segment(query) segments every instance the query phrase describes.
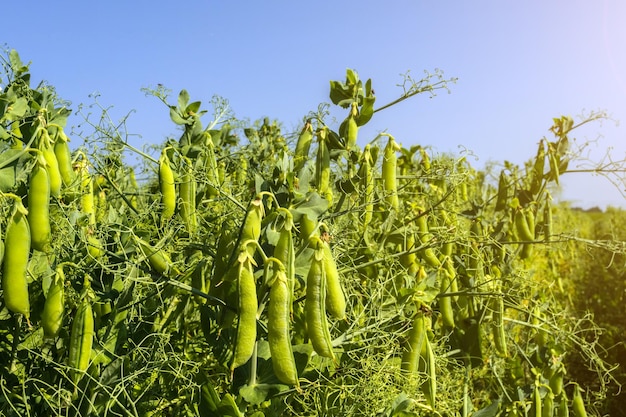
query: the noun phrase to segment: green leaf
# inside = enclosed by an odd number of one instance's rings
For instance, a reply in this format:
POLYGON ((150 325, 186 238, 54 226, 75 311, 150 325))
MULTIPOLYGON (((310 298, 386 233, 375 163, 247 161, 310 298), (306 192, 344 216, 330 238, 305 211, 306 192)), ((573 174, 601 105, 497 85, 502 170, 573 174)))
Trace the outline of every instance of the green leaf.
POLYGON ((273 385, 265 384, 256 384, 254 385, 246 385, 240 388, 239 393, 244 400, 249 403, 254 405, 258 405, 265 401, 268 397, 269 392, 273 385))
POLYGON ((185 113, 189 115, 195 114, 198 113, 199 109, 200 109, 201 103, 200 101, 195 101, 197 102, 190 103, 185 109, 185 113))
POLYGON ((220 404, 220 400, 218 395, 211 383, 207 381, 201 385, 201 393, 200 400, 198 408, 199 413, 199 417, 219 417, 218 409, 220 404))
POLYGON ((234 397, 230 393, 226 393, 222 399, 218 408, 218 415, 226 417, 244 417, 244 415, 239 409, 236 403, 234 397))
POLYGON ((26 112, 29 108, 28 101, 25 97, 20 97, 13 103, 8 106, 6 114, 10 116, 11 120, 16 120, 23 117, 26 112))
POLYGON ((324 199, 316 192, 310 192, 300 203, 296 203, 290 210, 296 223, 300 221, 301 216, 306 214, 311 219, 316 219, 328 209, 328 201, 324 199))
POLYGON ((178 99, 178 108, 181 112, 182 111, 187 108, 188 103, 190 98, 189 94, 187 90, 183 89, 179 94, 178 99))
POLYGON ((497 415, 501 401, 499 399, 495 401, 494 401, 489 405, 484 408, 481 409, 472 414, 473 417, 494 417, 497 415))
POLYGON ((2 126, 0 126, 0 139, 5 140, 11 137, 11 136, 7 130, 2 126))
POLYGON ((351 104, 353 100, 353 90, 351 87, 347 86, 341 82, 337 81, 330 81, 330 97, 332 104, 339 105, 344 108, 348 108, 351 104))
POLYGON ((28 71, 28 65, 24 65, 19 56, 18 52, 14 49, 9 52, 9 58, 11 69, 15 74, 17 78, 28 71))
POLYGON ((346 74, 346 84, 351 85, 355 85, 357 84, 359 80, 358 75, 355 71, 351 69, 347 69, 346 74))
POLYGON ((357 126, 361 126, 367 123, 372 117, 374 113, 374 108, 375 96, 368 96, 363 98, 362 102, 363 102, 358 115, 356 118, 357 126))
POLYGON ((172 121, 176 124, 181 125, 185 125, 187 124, 187 120, 186 120, 180 115, 178 110, 174 106, 170 106, 170 117, 172 121))

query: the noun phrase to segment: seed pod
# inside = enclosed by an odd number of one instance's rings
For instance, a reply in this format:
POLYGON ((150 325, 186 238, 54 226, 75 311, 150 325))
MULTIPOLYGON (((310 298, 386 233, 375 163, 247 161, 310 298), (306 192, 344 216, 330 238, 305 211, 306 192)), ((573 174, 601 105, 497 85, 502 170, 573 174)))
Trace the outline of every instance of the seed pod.
POLYGON ((323 263, 326 280, 326 311, 336 318, 341 319, 345 318, 346 308, 346 301, 343 289, 341 285, 339 274, 331 249, 327 241, 322 238, 323 257, 323 263))
POLYGON ((506 175, 504 171, 505 170, 501 170, 498 183, 498 190, 495 207, 495 211, 505 210, 508 197, 508 183, 506 175))
MULTIPOLYGON (((260 196, 257 196, 249 205, 244 219, 239 238, 239 243, 242 244, 249 241, 254 241, 258 242, 261 234, 261 225, 264 212, 263 202, 260 196)), ((253 256, 256 251, 256 245, 252 243, 247 243, 247 250, 250 256, 253 256)))
POLYGON ((359 128, 356 121, 356 117, 358 116, 358 110, 357 103, 353 102, 351 106, 350 112, 348 117, 346 120, 346 143, 345 148, 349 151, 355 148, 357 143, 358 131, 359 128))
POLYGON ((554 394, 550 391, 548 391, 545 395, 543 399, 542 408, 542 416, 540 417, 554 417, 554 394))
POLYGON ((155 248, 147 242, 139 237, 135 237, 136 243, 140 252, 148 261, 151 267, 155 272, 164 276, 167 276, 178 273, 177 269, 172 265, 172 261, 164 250, 155 248))
POLYGON ((4 247, 4 242, 1 237, 2 236, 2 232, 1 225, 0 223, 0 265, 2 265, 2 262, 4 258, 4 251, 5 245, 4 247))
POLYGON ((97 259, 101 258, 104 255, 105 251, 101 241, 97 237, 92 234, 88 234, 87 239, 87 249, 88 253, 92 258, 97 259))
POLYGON ((445 268, 439 268, 438 272, 440 281, 440 295, 438 299, 439 308, 442 316, 443 325, 447 328, 455 328, 454 313, 452 306, 452 297, 445 294, 450 292, 451 278, 448 272, 445 268))
POLYGON ((539 143, 538 149, 534 164, 530 176, 531 179, 530 184, 530 191, 532 195, 536 195, 540 190, 542 183, 544 172, 545 161, 546 153, 544 140, 541 140, 539 143))
POLYGON ((555 396, 559 396, 562 392, 563 388, 563 381, 565 369, 562 364, 553 374, 549 379, 549 385, 552 391, 555 396))
MULTIPOLYGON (((295 253, 292 234, 293 222, 290 211, 285 210, 287 218, 283 227, 280 231, 280 235, 274 250, 274 257, 278 259, 283 264, 285 268, 286 277, 290 293, 293 294, 296 279, 295 272, 296 267, 295 264, 295 253)), ((291 295, 290 294, 289 306, 291 312, 293 310, 291 295)))
POLYGON ((540 391, 538 382, 535 382, 534 387, 532 398, 532 407, 534 412, 534 416, 537 417, 542 417, 542 400, 540 395, 540 391))
POLYGON ((400 148, 393 137, 389 134, 389 139, 384 151, 382 167, 382 173, 383 187, 386 195, 385 196, 387 202, 391 207, 392 209, 397 210, 399 206, 399 201, 397 193, 397 181, 396 177, 397 163, 397 158, 396 151, 400 148))
POLYGON ((176 207, 176 194, 174 173, 171 167, 170 162, 165 149, 164 149, 159 160, 159 183, 161 194, 162 211, 161 212, 161 222, 162 224, 171 218, 174 214, 176 207))
POLYGON ((418 253, 420 255, 421 259, 425 261, 431 267, 436 269, 441 267, 441 262, 438 258, 433 249, 429 247, 418 253))
POLYGON ((413 373, 417 371, 423 344, 425 339, 427 338, 426 331, 425 317, 423 311, 418 311, 413 320, 412 325, 407 342, 407 346, 403 354, 401 368, 405 371, 413 373))
POLYGON ((560 396, 560 400, 558 410, 558 417, 569 417, 570 413, 569 412, 568 400, 564 390, 562 391, 560 396))
POLYGON ((361 158, 361 162, 359 174, 361 185, 361 203, 363 207, 363 220, 362 222, 363 230, 365 230, 373 218, 374 201, 374 180, 372 170, 373 161, 371 154, 371 149, 368 143, 364 148, 361 158))
POLYGON ((246 251, 242 251, 239 256, 238 263, 237 294, 238 292, 238 317, 236 342, 231 369, 231 373, 238 367, 244 365, 252 356, 256 340, 257 331, 256 326, 256 317, 258 306, 255 281, 252 266, 252 260, 246 251))
POLYGON ((527 216, 525 214, 524 210, 520 209, 516 209, 514 217, 514 221, 515 229, 519 238, 524 241, 534 241, 534 231, 531 230, 529 225, 527 216))
POLYGON ((424 372, 427 376, 421 388, 425 395, 428 404, 434 409, 435 405, 437 386, 435 357, 428 337, 425 337, 422 349, 423 349, 420 362, 420 366, 422 363, 424 367, 422 370, 419 366, 417 371, 424 372))
POLYGON ((65 298, 64 293, 65 277, 62 264, 56 267, 56 272, 48 289, 42 315, 42 325, 45 337, 51 338, 55 338, 58 334, 62 324, 63 319, 65 298))
POLYGON ((419 151, 421 158, 420 162, 420 166, 425 174, 430 174, 431 166, 431 159, 429 155, 428 154, 426 149, 420 146, 419 151))
POLYGON ((303 214, 300 218, 300 224, 299 222, 300 230, 300 238, 303 243, 308 244, 310 238, 316 236, 317 236, 317 218, 311 219, 307 214, 303 214))
POLYGON ((407 270, 408 274, 415 277, 419 269, 419 264, 417 260, 417 256, 414 250, 416 247, 416 241, 414 233, 409 233, 405 236, 402 249, 404 253, 399 258, 401 265, 407 270))
POLYGON ((551 211, 550 197, 548 196, 545 201, 543 213, 543 231, 544 239, 546 242, 550 240, 553 232, 553 228, 552 227, 553 223, 552 210, 551 211))
POLYGON ((332 349, 331 337, 325 312, 326 308, 325 304, 326 300, 326 276, 323 262, 324 256, 322 245, 322 241, 318 238, 312 238, 311 245, 314 249, 310 267, 307 277, 307 282, 305 306, 305 316, 309 338, 317 355, 335 359, 334 353, 332 349))
POLYGON ((318 131, 317 135, 318 139, 318 150, 316 160, 316 173, 315 177, 317 190, 320 195, 324 196, 331 195, 330 182, 331 169, 330 168, 330 152, 328 146, 328 128, 324 127, 318 131))
POLYGON ((81 211, 88 218, 88 222, 91 226, 95 224, 95 208, 94 189, 92 176, 89 172, 86 161, 82 161, 78 166, 81 182, 81 211))
POLYGON ((71 152, 68 145, 69 140, 61 128, 57 128, 57 132, 55 136, 54 151, 57 161, 59 170, 63 184, 67 187, 73 183, 75 178, 75 174, 72 168, 72 161, 71 152))
POLYGON ((574 416, 579 417, 586 417, 587 415, 583 398, 580 386, 576 382, 574 389, 572 400, 572 409, 574 416))
POLYGON ((4 303, 11 312, 23 314, 28 319, 30 315, 30 308, 27 275, 27 270, 31 243, 30 228, 25 214, 27 212, 20 200, 17 200, 13 213, 7 225, 5 241, 5 248, 3 264, 2 284, 4 303))
POLYGON ((297 175, 303 167, 306 162, 308 158, 309 151, 313 136, 313 132, 312 127, 310 120, 307 120, 298 138, 295 150, 294 159, 294 171, 297 175))
POLYGON ((74 315, 71 331, 69 351, 69 366, 73 368, 72 377, 75 384, 81 379, 83 373, 89 366, 93 341, 94 331, 94 318, 91 303, 88 296, 83 296, 74 315))
POLYGON ((50 195, 55 198, 59 198, 62 184, 62 179, 57 158, 53 148, 53 143, 47 131, 43 129, 42 137, 44 138, 44 142, 41 147, 42 155, 45 161, 49 177, 50 195))
POLYGON ((29 181, 28 198, 28 221, 31 231, 32 247, 37 250, 44 252, 50 250, 51 231, 49 211, 50 189, 50 184, 48 172, 42 157, 38 157, 37 161, 30 175, 29 181))
POLYGON ((274 372, 278 379, 282 382, 286 384, 299 386, 297 370, 291 344, 290 329, 291 289, 285 271, 279 270, 276 274, 274 281, 271 286, 268 314, 268 340, 274 372))
POLYGON ((183 168, 184 172, 181 178, 181 182, 179 186, 180 197, 179 212, 186 226, 189 233, 194 233, 197 228, 196 195, 196 182, 193 176, 193 167, 190 159, 185 157, 185 165, 183 168))

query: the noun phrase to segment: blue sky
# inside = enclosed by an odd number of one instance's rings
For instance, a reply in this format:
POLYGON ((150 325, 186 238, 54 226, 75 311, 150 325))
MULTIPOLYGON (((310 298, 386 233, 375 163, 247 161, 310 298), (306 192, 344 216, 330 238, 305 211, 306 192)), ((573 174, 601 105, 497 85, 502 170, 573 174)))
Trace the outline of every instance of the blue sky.
MULTIPOLYGON (((626 33, 626 1, 610 0, 447 1, 198 1, 174 2, 138 0, 95 2, 61 0, 43 7, 34 2, 27 13, 15 11, 12 18, 3 19, 0 42, 17 50, 24 61, 30 61, 34 83, 45 78, 75 110, 80 103, 91 104, 90 93, 99 92, 102 105, 113 106, 111 115, 116 119, 134 110, 126 125, 135 145, 158 143, 178 133, 165 108, 156 98, 146 97, 140 88, 162 84, 173 92, 170 102, 174 103, 179 89, 187 89, 193 99, 208 103, 214 94, 227 98, 237 117, 255 120, 266 116, 281 121, 287 132, 296 130, 307 113, 328 100, 328 80, 344 80, 346 68, 354 68, 362 79, 372 78, 379 106, 401 95, 402 75, 409 70, 414 79, 440 68, 446 77, 457 77, 459 82, 450 85, 451 93, 441 92, 435 97, 419 96, 377 114, 360 134, 361 145, 385 129, 404 145, 421 144, 440 152, 458 152, 468 148, 478 159, 472 163, 479 168, 489 161, 509 160, 519 164, 533 156, 540 138, 547 135, 553 117, 606 110, 614 120, 585 126, 574 135, 580 141, 599 139, 590 148, 592 158, 598 159, 611 147, 613 160, 624 159, 626 147, 626 33)), ((603 178, 574 174, 565 177, 562 197, 582 206, 626 205, 620 192, 603 178)), ((75 116, 70 123, 77 126, 82 120, 75 116)))

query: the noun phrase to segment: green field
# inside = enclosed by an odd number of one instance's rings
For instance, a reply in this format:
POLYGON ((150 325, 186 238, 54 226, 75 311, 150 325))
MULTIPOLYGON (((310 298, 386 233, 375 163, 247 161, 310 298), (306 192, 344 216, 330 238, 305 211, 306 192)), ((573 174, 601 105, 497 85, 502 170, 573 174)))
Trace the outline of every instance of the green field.
MULTIPOLYGON (((296 132, 285 132, 279 122, 267 119, 251 123, 231 118, 226 101, 213 101, 209 108, 185 90, 173 97, 164 88, 149 92, 164 103, 162 115, 180 128, 180 136, 139 149, 128 143, 124 124, 111 120, 105 108, 81 137, 66 124, 71 111, 50 85, 31 86, 29 69, 14 51, 6 55, 0 100, 0 248, 2 283, 0 310, 0 415, 13 416, 504 416, 623 416, 621 385, 626 382, 624 370, 626 215, 620 208, 584 211, 552 199, 559 190, 559 180, 580 156, 572 145, 577 126, 603 118, 599 114, 580 121, 566 116, 547 118, 552 137, 531 138, 539 147, 522 167, 505 160, 486 169, 474 168, 468 155, 436 154, 427 144, 405 147, 390 131, 369 139, 358 132, 380 110, 392 112, 394 107, 377 103, 371 84, 349 69, 344 80, 330 82, 330 102, 345 112, 345 120, 334 123, 325 111, 305 115, 296 132)), ((415 84, 399 101, 446 85, 426 78, 415 84)))

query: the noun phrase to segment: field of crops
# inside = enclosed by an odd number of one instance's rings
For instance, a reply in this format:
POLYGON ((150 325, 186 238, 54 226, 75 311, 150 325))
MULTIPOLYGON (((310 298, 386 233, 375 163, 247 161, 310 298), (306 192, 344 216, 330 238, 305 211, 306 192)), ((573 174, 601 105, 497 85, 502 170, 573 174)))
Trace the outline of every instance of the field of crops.
MULTIPOLYGON (((624 371, 614 366, 624 355, 624 274, 626 229, 623 212, 583 213, 551 199, 575 155, 570 146, 576 127, 602 116, 577 121, 564 115, 550 120, 552 138, 536 138, 538 150, 523 167, 506 162, 488 171, 474 169, 465 155, 436 155, 426 146, 404 147, 391 131, 370 139, 359 136, 359 129, 386 106, 377 106, 371 80, 363 81, 349 69, 344 80, 330 82, 330 102, 345 111, 345 120, 333 127, 324 112, 306 115, 298 132, 284 133, 278 122, 267 119, 247 125, 230 117, 223 101, 207 109, 183 90, 173 100, 161 89, 150 92, 165 103, 163 115, 180 127, 180 136, 139 150, 127 142, 126 133, 104 113, 86 137, 75 137, 66 121, 71 112, 51 87, 30 85, 29 69, 13 50, 5 59, 0 100, 0 277, 0 416, 477 416, 602 416, 614 410, 624 371)), ((402 99, 442 86, 427 79, 402 99)))

